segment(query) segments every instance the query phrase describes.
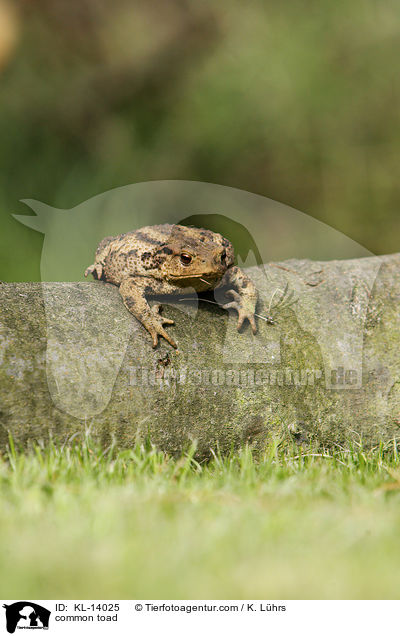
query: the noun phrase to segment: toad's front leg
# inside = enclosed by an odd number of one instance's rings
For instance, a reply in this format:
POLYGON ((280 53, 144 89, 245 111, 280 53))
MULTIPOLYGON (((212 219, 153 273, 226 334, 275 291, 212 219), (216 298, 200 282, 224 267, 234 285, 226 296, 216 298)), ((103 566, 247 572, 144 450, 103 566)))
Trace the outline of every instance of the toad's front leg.
POLYGON ((232 301, 221 306, 225 309, 234 308, 238 313, 238 318, 237 329, 240 330, 245 320, 248 320, 252 329, 254 335, 257 331, 255 320, 255 311, 258 298, 258 293, 254 284, 248 276, 237 266, 233 266, 228 269, 224 275, 216 289, 220 287, 235 287, 236 289, 229 289, 225 292, 233 297, 232 301))
POLYGON ((145 277, 130 277, 123 280, 119 288, 124 303, 127 308, 143 325, 151 335, 153 343, 153 347, 157 346, 159 337, 163 337, 176 349, 177 345, 162 326, 165 324, 174 324, 174 321, 167 318, 163 318, 159 312, 162 305, 158 304, 151 309, 145 296, 146 291, 151 285, 151 280, 145 277))

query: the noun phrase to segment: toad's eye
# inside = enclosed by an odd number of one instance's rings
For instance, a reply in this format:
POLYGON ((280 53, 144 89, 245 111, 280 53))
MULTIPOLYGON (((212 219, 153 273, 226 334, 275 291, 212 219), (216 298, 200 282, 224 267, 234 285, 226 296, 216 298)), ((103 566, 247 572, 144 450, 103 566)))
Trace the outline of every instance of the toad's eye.
POLYGON ((189 254, 184 252, 180 254, 180 260, 182 264, 182 265, 187 266, 191 263, 192 259, 192 256, 189 254))
POLYGON ((226 259, 227 255, 226 256, 226 251, 224 250, 221 255, 221 261, 224 265, 226 263, 226 259))

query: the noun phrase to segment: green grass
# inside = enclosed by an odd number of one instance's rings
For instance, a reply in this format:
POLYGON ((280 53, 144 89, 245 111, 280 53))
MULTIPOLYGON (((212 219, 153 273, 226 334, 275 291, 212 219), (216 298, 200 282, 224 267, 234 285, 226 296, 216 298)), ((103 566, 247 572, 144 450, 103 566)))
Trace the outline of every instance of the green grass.
POLYGON ((25 453, 15 449, 11 439, 9 451, 0 458, 1 519, 0 536, 0 598, 269 598, 398 598, 400 587, 400 473, 396 449, 365 451, 360 447, 351 452, 320 455, 271 447, 263 458, 255 459, 249 449, 199 465, 193 458, 193 451, 180 459, 172 459, 150 447, 119 451, 112 447, 103 452, 88 439, 68 447, 36 447, 25 453))

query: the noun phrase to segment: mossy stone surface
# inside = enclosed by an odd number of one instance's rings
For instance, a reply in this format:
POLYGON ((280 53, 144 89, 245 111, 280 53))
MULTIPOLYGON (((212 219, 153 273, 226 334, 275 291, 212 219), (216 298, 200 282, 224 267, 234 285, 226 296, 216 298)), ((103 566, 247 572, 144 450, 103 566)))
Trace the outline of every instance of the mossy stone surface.
POLYGON ((224 452, 247 443, 262 449, 272 439, 292 441, 302 446, 329 447, 362 440, 367 447, 398 437, 400 422, 400 254, 389 256, 331 262, 289 261, 247 270, 261 292, 257 313, 274 321, 258 318, 258 335, 253 336, 248 326, 241 334, 236 332, 236 315, 210 303, 194 299, 164 304, 164 314, 174 319, 173 334, 179 346, 178 353, 163 341, 154 351, 148 334, 125 309, 117 289, 101 282, 0 284, 0 448, 6 445, 9 431, 22 444, 51 437, 63 442, 89 430, 106 445, 114 438, 120 446, 131 446, 138 440, 148 439, 171 454, 179 454, 196 439, 199 458, 208 456, 211 448, 224 452))

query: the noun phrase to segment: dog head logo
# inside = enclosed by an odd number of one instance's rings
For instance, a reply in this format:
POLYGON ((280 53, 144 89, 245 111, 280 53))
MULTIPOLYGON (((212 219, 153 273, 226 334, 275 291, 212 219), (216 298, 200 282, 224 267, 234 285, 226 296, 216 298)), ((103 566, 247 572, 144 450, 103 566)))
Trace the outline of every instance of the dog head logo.
POLYGON ((37 604, 30 601, 20 601, 9 605, 5 604, 3 606, 6 611, 6 626, 8 633, 13 634, 17 628, 22 629, 48 629, 49 621, 51 612, 45 608, 37 604))
MULTIPOLYGON (((341 319, 333 324, 329 303, 324 316, 316 293, 311 303, 309 290, 323 283, 323 264, 303 260, 308 257, 317 260, 352 258, 372 255, 367 250, 336 230, 299 211, 261 196, 215 184, 180 181, 154 181, 129 185, 102 193, 68 210, 56 209, 38 201, 24 200, 37 216, 15 216, 20 222, 44 234, 41 269, 42 287, 47 329, 46 368, 49 392, 57 408, 86 422, 104 411, 110 400, 129 342, 131 354, 136 346, 138 361, 145 355, 141 339, 131 338, 133 332, 142 327, 126 312, 122 314, 120 302, 110 302, 110 295, 102 294, 93 307, 93 283, 84 279, 84 273, 102 239, 150 225, 166 223, 208 228, 225 236, 235 246, 236 264, 241 268, 252 267, 252 274, 260 283, 259 306, 263 308, 260 320, 289 307, 305 319, 300 328, 313 334, 323 362, 325 378, 331 378, 333 370, 357 370, 361 382, 363 323, 369 296, 377 271, 371 270, 367 283, 360 291, 359 311, 346 301, 356 284, 345 262, 339 278, 348 282, 340 312, 334 280, 330 288, 341 319), (289 262, 282 266, 267 263, 290 258, 302 259, 302 271, 293 271, 289 262)), ((238 334, 235 320, 228 320, 221 351, 222 360, 227 364, 281 364, 280 351, 283 335, 278 320, 274 328, 269 330, 261 344, 247 331, 238 334)), ((176 308, 194 318, 198 308, 197 295, 190 303, 176 302, 176 308)), ((339 382, 341 376, 336 374, 333 389, 348 388, 339 382)), ((216 291, 214 303, 221 304, 227 300, 216 291)))

